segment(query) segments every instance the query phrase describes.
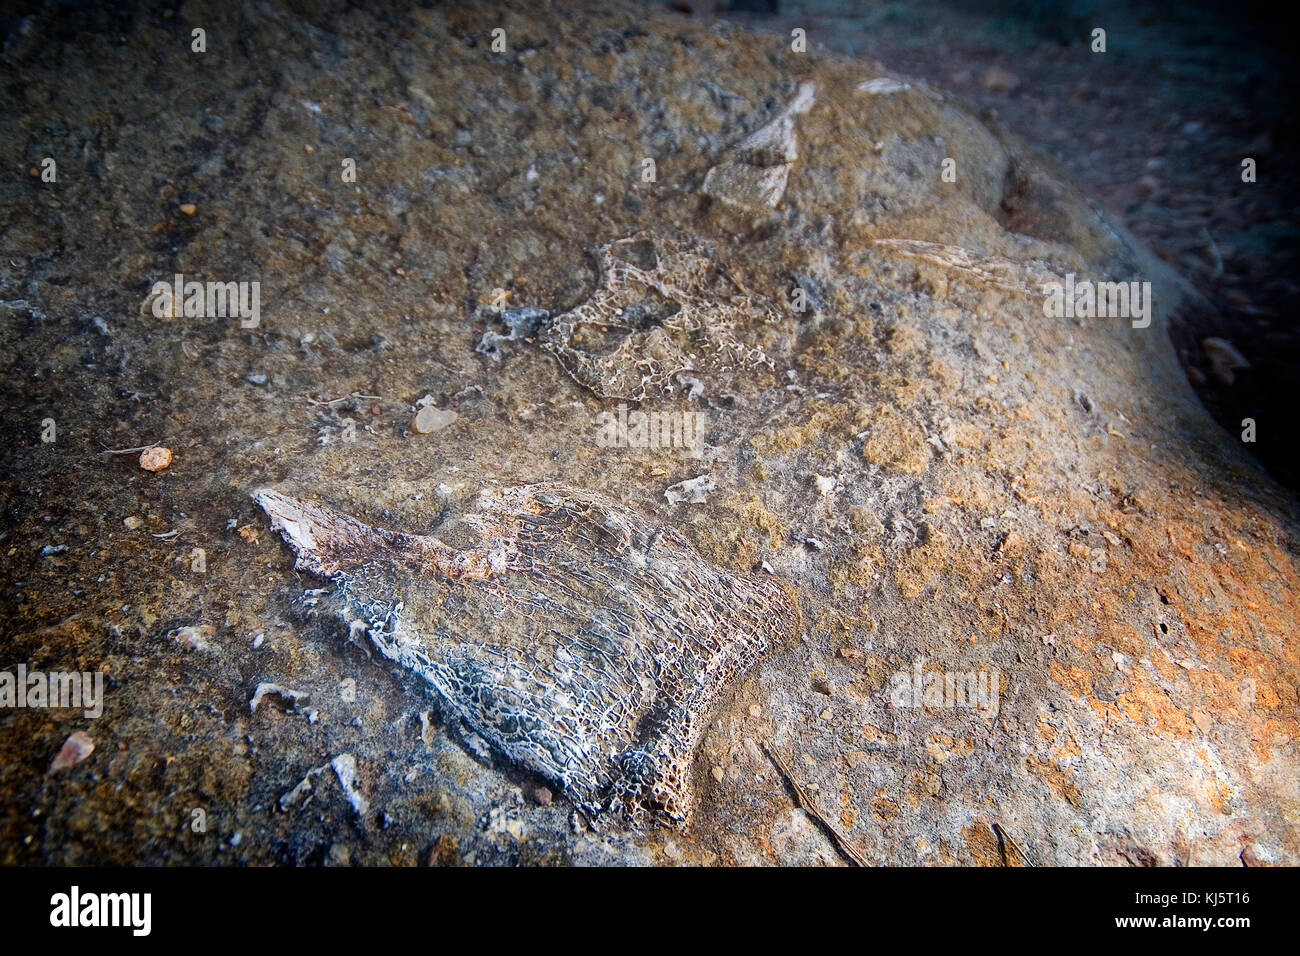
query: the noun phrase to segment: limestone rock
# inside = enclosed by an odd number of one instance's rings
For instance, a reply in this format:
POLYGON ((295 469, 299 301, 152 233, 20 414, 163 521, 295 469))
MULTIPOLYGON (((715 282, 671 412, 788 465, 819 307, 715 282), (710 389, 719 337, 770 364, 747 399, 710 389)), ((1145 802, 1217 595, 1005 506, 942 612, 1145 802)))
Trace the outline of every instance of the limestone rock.
MULTIPOLYGON (((111 663, 102 723, 118 746, 51 782, 42 773, 65 738, 37 708, 0 711, 0 808, 4 864, 304 863, 340 840, 338 822, 363 811, 350 862, 813 863, 841 858, 791 799, 764 747, 872 863, 999 865, 1003 832, 1039 864, 1195 864, 1299 863, 1300 514, 1195 400, 1165 332, 1171 314, 1196 304, 1186 284, 1027 148, 925 83, 886 93, 878 64, 790 49, 788 40, 623 4, 329 5, 328 12, 276 1, 203 7, 210 44, 240 53, 203 72, 171 23, 79 7, 65 28, 32 18, 20 105, 0 112, 0 142, 61 157, 58 187, 23 177, 0 194, 0 261, 23 296, 0 305, 1 404, 22 436, 48 415, 59 421, 58 442, 7 445, 2 580, 15 582, 5 638, 8 660, 111 663), (293 570, 294 555, 272 535, 248 492, 269 484, 362 521, 463 547, 456 521, 480 493, 552 481, 610 500, 673 533, 709 567, 781 588, 801 621, 721 692, 688 766, 696 797, 689 823, 673 835, 574 832, 572 791, 534 802, 472 729, 338 621, 352 594, 293 570), (706 460, 597 446, 596 415, 629 403, 707 417, 706 460), (260 326, 232 317, 140 314, 149 287, 176 276, 261 284, 260 326), (1151 282, 1152 320, 1046 313, 1043 286, 1071 275, 1094 282, 1151 282), (174 794, 203 793, 242 841, 174 839, 174 794), (183 433, 184 475, 149 476, 100 451, 183 433), (248 703, 262 681, 311 693, 317 723, 248 703), (460 416, 432 440, 411 440, 409 401, 428 393, 460 416), (222 653, 191 653, 167 635, 198 620, 220 627, 222 653), (707 472, 712 490, 669 504, 664 490, 707 472), (124 531, 119 516, 139 514, 168 539, 124 531), (355 183, 338 175, 343 146, 358 161, 355 183), (499 25, 510 39, 502 54, 484 40, 499 25), (193 548, 207 550, 206 572, 188 570, 193 548), (252 369, 277 387, 248 387, 252 369)), ((453 603, 437 612, 492 626, 522 610, 453 603)))

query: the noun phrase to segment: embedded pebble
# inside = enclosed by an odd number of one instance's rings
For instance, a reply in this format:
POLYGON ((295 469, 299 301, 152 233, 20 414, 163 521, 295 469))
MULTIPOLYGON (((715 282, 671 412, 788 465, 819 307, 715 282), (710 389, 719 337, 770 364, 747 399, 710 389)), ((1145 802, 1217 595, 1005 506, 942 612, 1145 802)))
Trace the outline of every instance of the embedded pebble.
POLYGON ((323 765, 309 771, 307 775, 290 790, 279 797, 278 802, 281 811, 286 811, 313 791, 312 777, 318 775, 325 770, 327 765, 323 765))
POLYGON ((707 493, 715 490, 716 486, 710 474, 704 474, 692 479, 688 479, 668 487, 664 493, 667 500, 671 505, 681 502, 692 503, 705 503, 707 493))
POLYGON ((140 454, 139 464, 142 469, 153 472, 157 472, 167 468, 171 464, 173 456, 171 450, 164 446, 156 446, 145 450, 140 454))
POLYGON ((255 713, 262 700, 268 696, 275 696, 289 704, 296 710, 299 704, 307 701, 311 698, 309 693, 290 688, 271 682, 261 682, 257 686, 249 704, 251 713, 255 713))
POLYGON ((50 765, 49 772, 55 772, 73 766, 90 756, 94 749, 94 740, 82 731, 76 731, 67 738, 59 752, 50 765))
POLYGON ((424 434, 434 433, 443 430, 453 423, 458 417, 457 412, 439 409, 432 405, 424 405, 415 416, 414 428, 417 433, 424 434))
POLYGON ((352 754, 346 753, 335 757, 330 764, 336 775, 346 798, 354 811, 360 816, 364 816, 370 806, 364 797, 356 788, 357 770, 355 758, 352 754))
POLYGON ((180 627, 173 634, 174 639, 189 649, 202 651, 211 649, 211 641, 215 636, 215 627, 211 625, 191 626, 180 627))
POLYGON ((132 515, 123 519, 124 526, 129 530, 136 530, 143 526, 144 522, 142 518, 138 516, 132 515))
POLYGON ((430 719, 430 711, 423 711, 418 714, 421 727, 420 739, 429 747, 433 747, 436 735, 436 727, 430 719))

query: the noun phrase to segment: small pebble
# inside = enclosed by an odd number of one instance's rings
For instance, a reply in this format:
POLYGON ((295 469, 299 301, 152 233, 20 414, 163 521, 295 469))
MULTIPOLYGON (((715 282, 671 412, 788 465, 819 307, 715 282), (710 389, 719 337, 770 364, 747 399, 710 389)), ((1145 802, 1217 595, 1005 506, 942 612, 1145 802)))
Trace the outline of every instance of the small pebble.
POLYGON ((998 66, 992 66, 983 74, 982 81, 985 88, 991 92, 1000 93, 1007 93, 1016 89, 1020 84, 1019 78, 1009 71, 998 66))
POLYGON ((711 771, 714 778, 719 783, 723 782, 725 775, 724 767, 718 766, 714 766, 711 771))
POLYGON ((452 424, 458 416, 456 412, 452 411, 439 409, 432 405, 424 405, 417 414, 414 423, 415 431, 421 434, 428 434, 440 431, 452 424))
POLYGON ((202 651, 210 649, 212 640, 215 636, 216 631, 213 625, 196 625, 182 627, 176 630, 173 636, 176 641, 189 649, 202 651))
POLYGON ((50 772, 58 771, 75 765, 88 757, 94 750, 94 742, 88 735, 81 731, 76 731, 68 737, 50 766, 50 772))
POLYGON ((711 475, 706 473, 670 486, 665 490, 664 494, 669 504, 685 503, 703 503, 707 501, 706 494, 716 489, 716 485, 711 475))
POLYGON ((267 376, 262 373, 254 373, 246 376, 246 379, 249 383, 261 386, 267 384, 267 376))
POLYGON ((183 203, 179 208, 181 212, 187 216, 192 216, 196 214, 197 208, 194 203, 183 203))
POLYGON ((167 468, 171 464, 173 456, 171 450, 164 446, 156 446, 142 451, 139 460, 139 464, 142 469, 153 472, 157 472, 167 468))
POLYGON ((124 526, 129 530, 136 530, 143 526, 144 522, 142 518, 134 514, 123 519, 124 526))
POLYGON ((749 716, 757 718, 761 715, 761 706, 757 704, 752 704, 748 709, 749 716))
POLYGON ((261 682, 257 686, 252 697, 249 702, 250 714, 255 714, 260 704, 265 697, 274 696, 289 706, 290 710, 296 713, 299 709, 299 704, 305 703, 311 699, 308 692, 301 691, 278 684, 269 682, 261 682))
POLYGON ((536 803, 541 806, 549 806, 553 800, 553 795, 550 789, 543 786, 538 786, 533 793, 533 797, 536 803))

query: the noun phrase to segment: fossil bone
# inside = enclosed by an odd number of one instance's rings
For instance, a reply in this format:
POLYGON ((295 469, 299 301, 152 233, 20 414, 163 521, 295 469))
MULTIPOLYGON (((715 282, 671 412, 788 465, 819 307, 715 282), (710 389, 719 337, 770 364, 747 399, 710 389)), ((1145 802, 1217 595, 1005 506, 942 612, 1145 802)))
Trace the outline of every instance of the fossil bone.
POLYGON ((604 495, 550 483, 483 492, 476 508, 449 529, 456 546, 434 537, 379 529, 315 503, 264 489, 253 495, 297 554, 297 567, 334 579, 344 599, 343 618, 359 623, 379 651, 432 686, 467 724, 506 756, 557 782, 593 822, 610 811, 639 826, 649 817, 674 825, 685 821, 693 803, 692 754, 720 697, 763 653, 798 632, 798 607, 777 581, 733 574, 706 562, 676 530, 655 525, 604 495))

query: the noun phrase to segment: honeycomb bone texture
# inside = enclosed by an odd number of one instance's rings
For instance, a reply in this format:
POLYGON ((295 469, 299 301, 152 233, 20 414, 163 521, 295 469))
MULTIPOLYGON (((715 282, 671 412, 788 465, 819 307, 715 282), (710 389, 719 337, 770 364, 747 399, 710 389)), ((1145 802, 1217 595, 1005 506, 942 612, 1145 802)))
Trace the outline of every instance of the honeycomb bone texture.
POLYGON ((760 655, 797 632, 800 612, 776 580, 734 575, 705 561, 673 528, 659 527, 603 495, 548 483, 483 492, 475 509, 449 529, 456 542, 378 529, 314 503, 265 489, 253 495, 297 554, 297 567, 334 579, 344 598, 343 618, 360 623, 379 652, 428 682, 469 726, 510 758, 558 783, 593 822, 610 813, 637 827, 649 820, 675 825, 685 821, 693 803, 692 755, 722 693, 745 673, 760 655))
POLYGON ((773 367, 773 362, 761 348, 740 338, 769 315, 714 258, 709 247, 691 236, 642 233, 602 245, 595 250, 600 274, 596 291, 585 303, 544 323, 537 340, 576 382, 602 398, 639 401, 673 393, 678 373, 773 367))

